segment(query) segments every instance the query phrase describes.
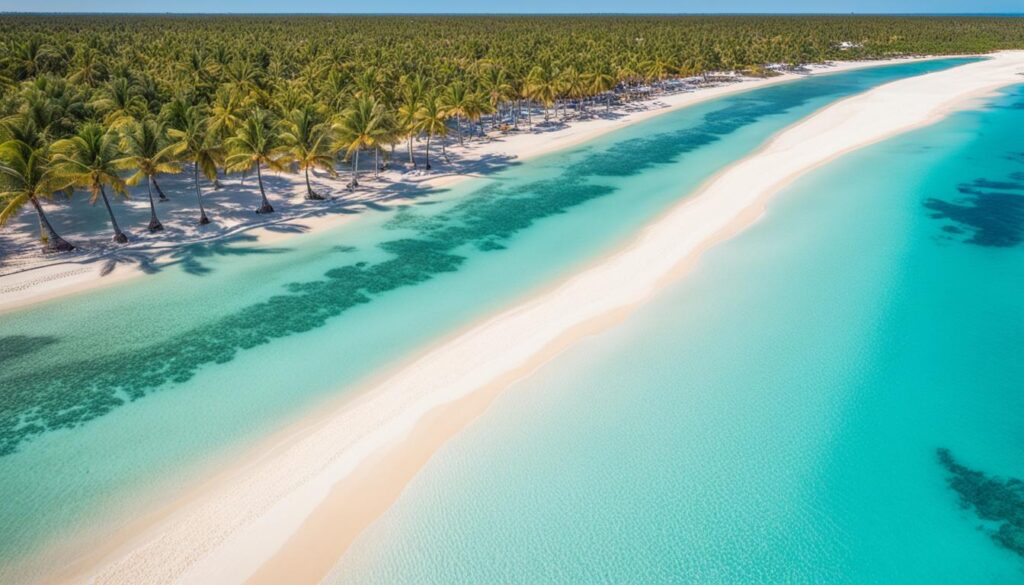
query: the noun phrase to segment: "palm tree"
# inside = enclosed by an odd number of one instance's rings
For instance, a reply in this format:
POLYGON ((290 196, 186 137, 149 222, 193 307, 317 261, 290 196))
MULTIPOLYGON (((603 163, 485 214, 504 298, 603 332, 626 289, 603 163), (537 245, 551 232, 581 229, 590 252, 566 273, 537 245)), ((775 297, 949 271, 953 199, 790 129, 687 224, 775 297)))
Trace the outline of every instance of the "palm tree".
POLYGON ((644 81, 651 84, 658 83, 666 79, 670 73, 670 65, 659 58, 641 63, 640 68, 644 81))
POLYGON ((115 162, 120 168, 136 170, 134 174, 125 181, 129 185, 137 185, 142 179, 146 181, 151 213, 151 217, 148 227, 150 232, 161 231, 163 227, 156 214, 152 187, 155 175, 159 173, 177 173, 181 171, 180 167, 172 158, 172 154, 169 150, 165 124, 157 119, 150 119, 143 122, 133 122, 122 127, 120 144, 124 157, 115 162))
POLYGON ((211 223, 205 212, 199 180, 200 171, 209 180, 213 181, 216 177, 217 161, 222 157, 222 149, 207 128, 206 120, 201 109, 197 106, 191 106, 184 111, 178 121, 180 127, 170 128, 167 133, 172 142, 166 149, 170 157, 187 160, 193 163, 194 184, 200 213, 199 226, 211 223))
POLYGON ((322 118, 310 104, 300 109, 294 110, 282 122, 283 130, 280 137, 282 144, 281 152, 285 154, 288 160, 297 164, 298 168, 304 172, 307 192, 306 199, 322 201, 323 197, 312 189, 310 181, 310 169, 319 169, 325 171, 332 177, 336 175, 333 156, 330 149, 328 128, 322 118))
POLYGON ((50 173, 58 188, 79 187, 88 189, 90 193, 90 203, 95 203, 98 199, 102 198, 114 232, 113 241, 117 243, 127 243, 128 239, 118 225, 104 187, 109 185, 115 194, 127 198, 124 181, 118 175, 116 162, 120 157, 117 134, 106 131, 97 123, 88 123, 83 125, 75 136, 58 141, 53 144, 50 173))
POLYGON ((468 117, 472 109, 470 93, 465 83, 457 81, 447 87, 440 96, 441 103, 448 117, 455 117, 457 124, 457 135, 460 146, 463 145, 463 139, 461 127, 461 122, 464 117, 468 117))
POLYGON ((262 214, 275 212, 267 198, 262 180, 262 169, 264 165, 273 170, 285 171, 280 150, 282 145, 276 126, 265 111, 257 109, 245 119, 239 127, 236 134, 228 139, 225 144, 229 153, 225 161, 225 166, 232 170, 247 171, 255 165, 261 198, 261 203, 256 213, 262 214))
POLYGON ((59 54, 51 45, 44 43, 42 37, 35 35, 22 42, 16 42, 7 47, 8 55, 5 60, 14 74, 15 79, 21 80, 35 77, 44 69, 48 62, 57 58, 59 54))
MULTIPOLYGON (((216 140, 221 142, 225 141, 236 133, 241 123, 247 103, 255 100, 251 98, 244 98, 242 91, 233 85, 222 85, 217 91, 210 106, 207 122, 208 131, 216 140)), ((213 180, 215 190, 221 189, 219 178, 215 176, 213 180)))
POLYGON ((490 113, 494 111, 486 97, 481 92, 470 92, 467 97, 463 106, 463 110, 470 124, 470 134, 472 134, 472 125, 478 123, 481 137, 484 137, 484 127, 481 120, 483 115, 490 113))
MULTIPOLYGON (((582 100, 587 93, 587 89, 584 76, 581 75, 575 67, 569 67, 562 72, 559 80, 561 85, 561 89, 566 97, 577 102, 583 111, 582 100)), ((563 105, 563 116, 567 115, 566 109, 563 105)))
POLYGON ((358 187, 359 164, 359 152, 361 148, 369 148, 378 146, 387 129, 384 109, 376 99, 367 95, 360 95, 343 114, 340 119, 333 127, 336 137, 333 149, 336 152, 344 150, 347 158, 353 155, 353 176, 350 187, 358 187))
POLYGON ((241 118, 247 105, 240 92, 232 86, 224 85, 217 90, 210 102, 210 107, 208 124, 211 132, 228 136, 232 135, 241 123, 241 118))
POLYGON ((100 88, 95 99, 89 105, 103 115, 103 123, 109 127, 116 128, 119 124, 126 123, 138 118, 147 111, 147 103, 134 83, 123 77, 114 79, 100 88))
POLYGON ((486 69, 483 77, 481 81, 486 97, 492 108, 496 113, 492 127, 497 127, 497 122, 501 117, 501 104, 510 98, 514 93, 512 86, 509 82, 505 70, 495 66, 491 66, 486 69))
POLYGON ((262 90, 261 85, 263 78, 260 69, 251 61, 247 59, 236 59, 226 64, 223 70, 224 80, 229 88, 236 91, 245 98, 259 99, 262 90))
POLYGON ((76 54, 72 65, 73 69, 69 72, 68 81, 75 84, 83 84, 89 86, 95 86, 106 74, 106 65, 101 59, 100 52, 90 46, 76 54))
POLYGON ((398 111, 397 121, 400 128, 406 135, 408 142, 408 148, 409 160, 415 170, 417 166, 413 149, 413 139, 419 133, 416 129, 416 116, 426 92, 426 84, 419 76, 407 81, 402 92, 402 102, 398 111))
POLYGON ((71 251, 75 248, 56 233, 45 214, 39 201, 40 198, 50 198, 52 193, 47 175, 48 153, 46 147, 32 148, 26 143, 19 140, 9 140, 0 145, 0 223, 1 227, 27 203, 32 205, 38 217, 40 228, 40 239, 44 243, 43 252, 48 253, 71 251))
POLYGON ((447 134, 448 130, 446 123, 447 115, 436 94, 432 93, 427 95, 422 99, 422 104, 416 114, 416 131, 427 134, 425 161, 426 159, 425 170, 431 170, 429 151, 431 138, 436 135, 443 136, 447 134))
MULTIPOLYGON (((390 145, 393 158, 395 144, 405 135, 392 110, 382 104, 383 110, 383 115, 379 126, 380 130, 376 140, 375 153, 375 178, 384 167, 380 164, 380 157, 383 150, 383 145, 390 145)), ((389 160, 385 155, 385 164, 389 160)))
POLYGON ((616 86, 616 80, 614 76, 606 70, 599 70, 587 74, 585 77, 585 84, 590 94, 595 96, 603 94, 606 94, 606 109, 610 109, 611 103, 611 90, 616 86))
POLYGON ((548 110, 551 105, 555 104, 560 89, 560 85, 556 76, 553 72, 553 68, 536 66, 529 72, 526 90, 529 99, 540 102, 545 107, 545 120, 549 118, 548 110))

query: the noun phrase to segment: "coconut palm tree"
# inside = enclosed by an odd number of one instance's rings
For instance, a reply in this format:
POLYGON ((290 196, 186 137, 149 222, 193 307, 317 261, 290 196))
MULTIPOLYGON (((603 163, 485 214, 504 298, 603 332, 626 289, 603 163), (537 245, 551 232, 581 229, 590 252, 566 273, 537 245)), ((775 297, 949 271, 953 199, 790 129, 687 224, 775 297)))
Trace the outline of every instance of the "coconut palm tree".
POLYGON ((501 104, 512 97, 514 93, 513 87, 508 80, 508 76, 505 70, 492 65, 486 68, 482 77, 481 82, 486 98, 490 104, 492 110, 496 113, 492 127, 497 127, 497 122, 501 117, 501 104))
POLYGON ((616 80, 614 76, 606 70, 602 69, 586 74, 584 81, 586 88, 591 95, 597 96, 602 94, 606 94, 606 109, 610 109, 612 96, 610 92, 616 86, 616 80))
POLYGON ((246 99, 257 99, 262 97, 262 86, 263 76, 261 71, 250 59, 236 59, 226 64, 223 70, 223 76, 228 88, 236 91, 246 99))
POLYGON ((77 52, 72 64, 73 69, 69 72, 68 81, 75 84, 83 84, 92 87, 97 85, 101 80, 105 78, 107 69, 105 63, 101 58, 100 52, 90 46, 84 50, 77 52))
POLYGON ((31 204, 38 217, 44 253, 64 252, 73 250, 74 246, 63 239, 53 228, 45 214, 39 200, 52 197, 51 181, 47 175, 48 165, 48 150, 45 146, 34 148, 19 140, 8 140, 0 145, 0 226, 4 225, 27 203, 31 204))
POLYGON ((30 79, 41 73, 47 65, 58 57, 58 53, 52 45, 45 43, 42 37, 38 35, 34 35, 21 42, 14 42, 6 48, 7 55, 5 59, 17 80, 30 79))
POLYGON ((102 199, 109 216, 114 233, 113 242, 124 244, 128 242, 128 238, 119 227, 106 192, 106 186, 110 186, 115 196, 128 197, 124 182, 118 174, 117 161, 121 154, 118 144, 119 140, 116 133, 104 130, 98 123, 88 123, 83 125, 75 136, 57 141, 52 147, 51 169, 49 173, 58 189, 76 187, 87 189, 90 193, 90 203, 95 203, 98 199, 102 199))
MULTIPOLYGON (((223 142, 235 134, 240 126, 248 104, 254 101, 251 97, 247 99, 235 85, 224 85, 219 88, 214 96, 209 109, 209 115, 207 121, 208 130, 217 141, 223 142)), ((214 188, 218 190, 222 187, 218 177, 214 177, 214 188)))
POLYGON ((261 205, 255 212, 260 214, 273 213, 274 209, 267 198, 262 179, 262 167, 266 166, 272 170, 282 171, 286 170, 280 149, 282 145, 277 126, 266 111, 258 108, 243 120, 235 135, 225 140, 225 146, 228 152, 225 162, 226 169, 246 171, 255 166, 261 198, 261 205))
POLYGON ((86 103, 86 96, 84 92, 72 86, 62 79, 51 75, 43 75, 33 80, 30 85, 24 87, 18 114, 31 119, 38 132, 49 140, 54 140, 73 134, 78 124, 87 117, 89 113, 86 103))
POLYGON ((181 171, 180 165, 174 160, 172 153, 168 148, 169 144, 165 124, 157 119, 152 118, 142 122, 135 121, 120 127, 121 139, 120 146, 124 156, 116 162, 118 167, 136 172, 125 181, 129 185, 136 185, 145 179, 151 214, 148 230, 152 232, 161 231, 163 227, 157 216, 153 195, 154 176, 159 173, 177 173, 181 171))
POLYGON ((334 177, 336 173, 330 141, 329 127, 313 106, 308 105, 300 109, 293 110, 282 122, 282 131, 280 137, 282 145, 281 150, 287 160, 296 164, 304 173, 307 193, 306 198, 312 200, 320 200, 324 198, 312 189, 310 181, 310 169, 319 169, 334 177))
POLYGON ((545 121, 549 118, 548 109, 555 104, 560 91, 560 84, 552 68, 548 67, 544 67, 537 65, 529 72, 526 90, 529 99, 539 102, 544 106, 545 112, 545 121))
POLYGON ((472 110, 472 102, 471 93, 465 83, 460 81, 456 81, 445 88, 439 97, 442 105, 448 117, 455 117, 457 125, 457 133, 459 145, 463 145, 462 124, 462 119, 468 117, 472 110))
POLYGON ((425 169, 431 170, 429 153, 431 138, 435 136, 445 136, 448 131, 446 112, 436 94, 430 93, 423 97, 422 104, 416 114, 416 130, 426 134, 425 169))
POLYGON ((140 117, 147 112, 148 104, 135 85, 128 79, 121 77, 112 80, 100 88, 95 99, 90 102, 90 106, 103 116, 103 123, 108 127, 115 128, 119 125, 140 117))
POLYGON ((342 115, 340 119, 333 127, 336 137, 333 147, 334 152, 345 150, 346 158, 353 157, 353 175, 350 187, 358 187, 359 165, 359 153, 361 148, 377 148, 387 131, 384 108, 375 98, 367 95, 360 95, 342 115))
POLYGON ((484 137, 484 127, 482 121, 483 116, 494 111, 486 97, 480 92, 473 91, 469 93, 463 105, 463 110, 470 125, 470 134, 472 134, 472 129, 474 124, 479 125, 480 136, 484 137))
POLYGON ((417 121, 416 117, 426 92, 426 84, 422 78, 418 76, 406 80, 402 93, 402 101, 398 111, 396 120, 400 129, 405 135, 408 141, 408 149, 409 161, 415 170, 417 164, 414 156, 413 145, 413 140, 418 133, 416 129, 417 121))
MULTIPOLYGON (((570 66, 561 72, 559 81, 561 86, 560 88, 566 97, 577 102, 580 106, 582 111, 583 98, 588 94, 584 76, 580 74, 576 68, 570 66)), ((563 116, 567 115, 566 108, 563 106, 563 116)))
POLYGON ((204 113, 198 106, 192 106, 183 111, 178 121, 179 127, 171 127, 167 132, 170 142, 166 149, 170 157, 180 160, 187 160, 193 164, 194 185, 200 214, 198 225, 209 225, 210 221, 205 211, 199 179, 200 171, 210 182, 216 178, 217 164, 223 154, 222 147, 208 130, 204 113))

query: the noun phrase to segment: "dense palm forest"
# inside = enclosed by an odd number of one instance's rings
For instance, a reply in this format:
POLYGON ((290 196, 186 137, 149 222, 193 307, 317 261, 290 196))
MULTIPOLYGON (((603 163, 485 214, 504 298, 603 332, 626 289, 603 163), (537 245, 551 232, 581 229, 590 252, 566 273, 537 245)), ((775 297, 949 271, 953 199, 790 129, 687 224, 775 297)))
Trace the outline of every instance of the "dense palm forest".
POLYGON ((308 199, 322 198, 310 181, 310 172, 335 176, 342 160, 351 165, 350 187, 357 187, 365 158, 399 160, 409 167, 431 169, 432 150, 492 130, 532 126, 534 112, 607 107, 618 92, 679 77, 738 70, 761 75, 766 64, 788 64, 920 54, 973 53, 1024 47, 1024 21, 1016 18, 783 16, 716 17, 362 16, 250 17, 228 16, 0 16, 0 225, 24 208, 36 212, 45 251, 71 250, 45 216, 44 203, 77 192, 104 206, 115 242, 128 241, 117 221, 116 199, 126 195, 128 185, 145 185, 150 204, 149 231, 161 231, 156 202, 166 197, 159 184, 161 175, 188 172, 194 189, 196 222, 211 221, 203 205, 204 188, 216 188, 224 173, 239 172, 253 176, 260 190, 256 213, 273 213, 262 176, 268 170, 300 173, 308 199))

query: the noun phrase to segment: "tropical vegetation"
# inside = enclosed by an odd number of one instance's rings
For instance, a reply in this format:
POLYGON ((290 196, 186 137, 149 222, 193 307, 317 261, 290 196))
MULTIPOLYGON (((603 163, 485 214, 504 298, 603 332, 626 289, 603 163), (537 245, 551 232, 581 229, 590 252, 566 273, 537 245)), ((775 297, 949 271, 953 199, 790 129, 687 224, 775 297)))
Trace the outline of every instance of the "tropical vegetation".
POLYGON ((149 231, 162 230, 157 203, 168 198, 158 182, 168 174, 190 173, 199 225, 211 222, 204 205, 204 188, 216 190, 229 172, 254 177, 261 197, 253 204, 257 213, 275 212, 266 194, 265 171, 302 173, 307 200, 324 199, 311 180, 317 173, 335 177, 344 162, 350 164, 350 187, 357 188, 371 156, 375 174, 392 163, 431 170, 433 145, 447 159, 447 140, 464 143, 490 131, 533 127, 538 120, 607 107, 641 86, 659 86, 674 78, 737 70, 763 75, 769 68, 817 61, 890 57, 895 55, 969 53, 1024 47, 1024 29, 1019 18, 977 17, 745 16, 395 16, 0 16, 0 226, 23 209, 35 212, 45 252, 72 250, 50 222, 43 206, 79 191, 104 208, 115 243, 129 240, 118 223, 117 198, 129 196, 129 186, 145 183, 150 212, 149 231))

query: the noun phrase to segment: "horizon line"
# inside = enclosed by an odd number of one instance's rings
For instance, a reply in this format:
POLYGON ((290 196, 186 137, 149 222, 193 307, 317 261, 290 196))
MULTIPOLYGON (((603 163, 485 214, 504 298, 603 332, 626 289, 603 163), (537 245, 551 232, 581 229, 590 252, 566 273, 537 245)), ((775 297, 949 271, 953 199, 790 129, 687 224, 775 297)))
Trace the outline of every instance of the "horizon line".
POLYGON ((951 16, 980 17, 1024 17, 1024 12, 829 12, 825 11, 789 12, 470 12, 317 12, 155 12, 143 11, 135 12, 113 11, 0 11, 0 16, 47 16, 58 15, 81 16, 888 16, 947 17, 951 16))

